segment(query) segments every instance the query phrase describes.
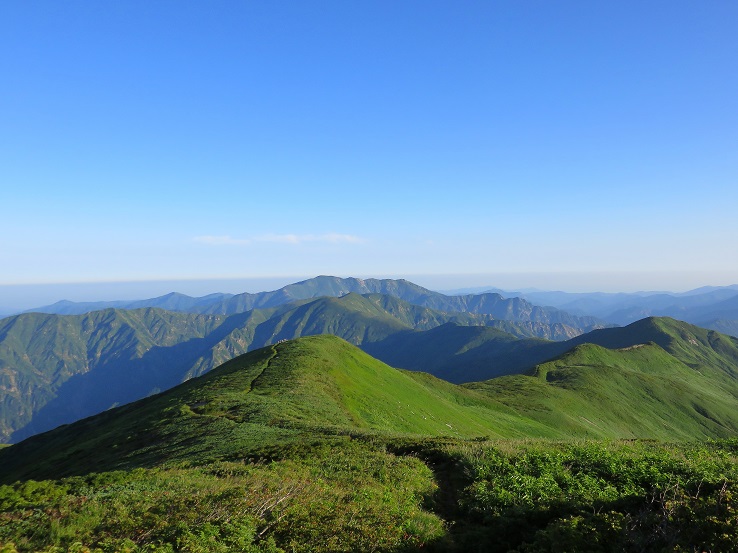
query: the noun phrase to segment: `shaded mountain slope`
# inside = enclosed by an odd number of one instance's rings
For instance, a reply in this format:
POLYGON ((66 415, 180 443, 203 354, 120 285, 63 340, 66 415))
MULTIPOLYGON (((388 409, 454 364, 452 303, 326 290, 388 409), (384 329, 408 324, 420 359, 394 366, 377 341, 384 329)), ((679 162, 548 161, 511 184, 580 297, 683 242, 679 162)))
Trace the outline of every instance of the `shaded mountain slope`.
POLYGON ((260 330, 255 340, 255 346, 260 347, 281 339, 289 339, 311 334, 332 334, 343 338, 356 345, 375 342, 400 331, 412 329, 419 330, 431 329, 452 322, 458 325, 471 326, 488 326, 520 338, 539 337, 549 339, 571 338, 580 334, 578 330, 560 323, 556 324, 506 321, 498 320, 490 315, 456 312, 444 312, 416 305, 392 296, 377 294, 361 295, 350 293, 343 296, 301 300, 275 308, 269 313, 269 320, 260 330))
POLYGON ((685 364, 698 369, 712 371, 713 376, 734 378, 738 362, 738 339, 669 318, 648 318, 623 327, 599 329, 563 342, 554 342, 534 339, 512 340, 484 329, 446 325, 428 331, 398 334, 364 347, 368 352, 400 368, 429 372, 443 379, 458 383, 485 380, 499 376, 530 371, 536 365, 565 353, 580 344, 589 343, 612 349, 619 349, 654 342, 685 364))
POLYGON ((625 348, 649 342, 654 342, 685 364, 699 371, 709 371, 714 375, 724 374, 726 377, 733 378, 738 374, 738 339, 718 332, 666 317, 650 317, 621 328, 613 328, 594 331, 585 339, 581 336, 571 339, 568 344, 594 343, 609 348, 625 348))
POLYGON ((387 296, 348 294, 344 296, 302 300, 273 308, 259 309, 229 317, 165 312, 157 310, 107 311, 68 317, 28 314, 0 321, 0 420, 3 440, 16 441, 45 430, 169 388, 245 352, 286 339, 315 334, 334 334, 362 347, 376 357, 399 368, 428 372, 455 383, 479 381, 502 375, 524 372, 587 341, 611 348, 622 348, 649 342, 657 343, 684 363, 717 378, 732 378, 738 358, 734 341, 717 333, 668 319, 646 319, 623 328, 601 329, 568 341, 519 340, 492 327, 446 325, 423 331, 414 330, 450 321, 493 325, 502 324, 524 335, 521 322, 489 320, 489 316, 465 313, 442 313, 387 296))
POLYGON ((188 377, 207 371, 245 350, 232 351, 220 342, 228 337, 242 341, 250 326, 261 321, 258 313, 242 315, 229 319, 223 316, 181 314, 154 309, 137 310, 107 310, 76 316, 25 314, 0 321, 0 434, 4 439, 15 432, 14 440, 102 411, 114 405, 131 401, 178 384, 188 377))
POLYGON ((383 340, 362 345, 367 352, 393 366, 410 370, 423 371, 452 382, 466 382, 520 372, 525 370, 553 355, 548 341, 532 339, 521 340, 510 334, 493 328, 477 326, 463 326, 453 323, 448 323, 442 326, 422 332, 412 331, 392 335, 383 340))

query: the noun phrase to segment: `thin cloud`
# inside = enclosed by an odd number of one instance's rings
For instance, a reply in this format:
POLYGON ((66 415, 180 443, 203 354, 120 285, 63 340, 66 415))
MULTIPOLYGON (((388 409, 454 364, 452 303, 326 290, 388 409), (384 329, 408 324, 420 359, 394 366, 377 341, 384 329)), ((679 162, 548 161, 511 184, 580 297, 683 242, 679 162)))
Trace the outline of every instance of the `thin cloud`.
POLYGON ((319 235, 311 234, 300 235, 294 234, 269 234, 247 238, 234 238, 228 235, 220 236, 200 236, 193 238, 196 242, 209 245, 232 245, 239 246, 257 243, 273 243, 294 244, 296 245, 304 243, 331 243, 335 244, 344 243, 352 243, 354 244, 366 242, 362 238, 354 235, 334 233, 328 233, 319 235))
POLYGON ((271 242, 295 244, 310 242, 337 243, 360 243, 364 241, 359 237, 353 235, 333 233, 317 235, 309 234, 305 235, 285 234, 269 234, 252 239, 256 242, 271 242))
POLYGON ((229 236, 200 236, 194 238, 194 241, 200 243, 210 245, 246 245, 252 243, 252 241, 248 239, 235 239, 229 236))

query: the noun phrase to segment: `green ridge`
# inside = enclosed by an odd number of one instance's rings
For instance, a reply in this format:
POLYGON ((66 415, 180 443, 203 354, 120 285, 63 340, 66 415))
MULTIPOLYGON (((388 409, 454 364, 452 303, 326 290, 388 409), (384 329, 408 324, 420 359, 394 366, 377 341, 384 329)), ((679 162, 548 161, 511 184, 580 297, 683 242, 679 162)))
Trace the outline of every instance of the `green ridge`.
MULTIPOLYGON (((108 469, 196 459, 207 460, 243 454, 258 447, 304 439, 305 435, 337 434, 517 438, 631 438, 686 439, 735 436, 738 426, 735 410, 736 382, 723 367, 711 365, 690 366, 654 343, 616 351, 587 343, 555 360, 538 366, 533 376, 517 375, 459 387, 425 374, 395 370, 337 337, 321 335, 280 343, 234 359, 206 375, 161 394, 30 439, 0 452, 8 474, 20 469, 25 477, 48 470, 76 472, 98 466, 108 469), (72 452, 65 446, 67 442, 76 444, 72 452), (117 454, 106 458, 108 450, 117 454)), ((710 360, 716 353, 693 353, 693 359, 710 360)), ((712 344, 721 344, 721 338, 712 336, 712 344)), ((680 336, 671 345, 682 344, 680 336)), ((667 329, 676 323, 665 321, 667 329)))

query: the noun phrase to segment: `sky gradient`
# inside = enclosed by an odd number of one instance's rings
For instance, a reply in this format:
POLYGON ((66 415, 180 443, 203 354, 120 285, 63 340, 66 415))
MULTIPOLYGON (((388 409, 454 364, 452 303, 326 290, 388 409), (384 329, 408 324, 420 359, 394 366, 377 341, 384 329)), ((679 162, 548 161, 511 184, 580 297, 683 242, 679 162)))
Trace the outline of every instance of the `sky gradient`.
MULTIPOLYGON (((460 2, 404 1, 196 2, 192 1, 44 2, 32 1, 0 4, 0 188, 0 286, 75 282, 234 279, 332 274, 342 276, 478 275, 476 282, 460 278, 457 286, 506 285, 493 275, 559 275, 557 289, 589 288, 585 275, 602 275, 600 290, 669 289, 738 283, 738 61, 738 2, 530 1, 460 2)), ((547 285, 522 278, 517 287, 547 285)))

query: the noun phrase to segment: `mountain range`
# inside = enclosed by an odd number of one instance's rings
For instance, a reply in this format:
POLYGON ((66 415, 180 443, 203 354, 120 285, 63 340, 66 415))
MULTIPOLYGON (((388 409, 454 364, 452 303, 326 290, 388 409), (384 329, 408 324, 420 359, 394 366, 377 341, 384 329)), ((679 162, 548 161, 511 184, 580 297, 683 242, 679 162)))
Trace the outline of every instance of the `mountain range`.
POLYGON ((362 346, 399 334, 412 340, 412 332, 426 330, 448 323, 463 325, 489 325, 489 330, 513 339, 537 336, 560 339, 578 335, 581 331, 561 323, 550 324, 530 321, 507 321, 472 313, 446 313, 414 305, 394 297, 374 294, 363 296, 351 293, 344 296, 301 300, 278 306, 229 315, 206 315, 167 311, 155 308, 102 310, 80 315, 23 314, 0 320, 0 385, 3 392, 0 408, 0 438, 14 441, 165 389, 207 371, 241 353, 282 340, 306 335, 330 333, 362 346))
MULTIPOLYGON (((0 320, 0 441, 16 442, 35 434, 159 392, 201 374, 238 355, 286 339, 319 334, 337 335, 392 366, 432 374, 453 383, 482 381, 501 376, 524 373, 586 342, 610 348, 622 348, 653 342, 674 355, 672 342, 643 321, 622 329, 601 329, 598 319, 574 316, 558 309, 537 307, 522 299, 490 294, 449 296, 424 289, 406 281, 345 279, 318 277, 271 292, 234 296, 214 295, 196 299, 172 294, 147 302, 176 309, 200 309, 206 314, 149 307, 132 309, 110 308, 79 315, 28 313, 0 320), (265 306, 227 315, 210 311, 238 311, 248 304, 265 306), (360 295, 352 290, 371 291, 360 295)), ((692 294, 695 310, 705 294, 726 294, 724 289, 692 294)))
POLYGON ((593 316, 613 324, 623 325, 648 316, 668 316, 733 335, 738 335, 738 285, 718 287, 704 287, 681 293, 658 292, 620 293, 578 293, 531 291, 510 292, 497 289, 492 290, 506 297, 520 297, 538 305, 552 306, 580 316, 593 316))
POLYGON ((717 287, 708 286, 680 293, 663 292, 611 293, 577 293, 531 290, 509 291, 496 288, 483 287, 441 294, 404 280, 344 278, 321 276, 286 286, 271 292, 232 294, 213 294, 201 297, 192 297, 176 293, 149 299, 130 301, 84 302, 62 301, 29 311, 59 314, 79 314, 107 308, 134 309, 146 307, 156 307, 169 310, 194 313, 231 314, 256 308, 271 307, 297 300, 325 296, 340 296, 350 292, 361 294, 378 293, 403 299, 411 303, 444 311, 459 311, 489 314, 501 319, 559 322, 586 330, 598 325, 624 325, 649 316, 667 316, 732 335, 738 335, 738 285, 717 287))
POLYGON ((174 312, 158 308, 108 309, 77 315, 28 313, 0 321, 0 387, 4 431, 15 443, 0 448, 0 548, 4 551, 247 551, 251 552, 422 551, 467 552, 733 550, 738 536, 734 491, 738 478, 738 339, 668 317, 647 317, 623 327, 598 328, 585 333, 561 323, 500 320, 489 314, 440 311, 383 294, 348 294, 303 299, 229 315, 174 312), (556 342, 536 334, 574 334, 556 342))
POLYGON ((560 323, 586 331, 606 324, 593 317, 577 317, 557 309, 537 306, 519 298, 503 298, 500 294, 492 293, 451 296, 432 291, 405 280, 343 278, 327 276, 321 276, 286 286, 278 290, 258 293, 228 294, 213 294, 198 298, 175 293, 147 300, 80 303, 64 301, 29 311, 56 314, 80 314, 108 308, 129 309, 152 307, 181 312, 205 314, 231 314, 240 313, 254 309, 275 307, 295 301, 321 297, 340 297, 349 293, 362 294, 381 294, 404 300, 411 304, 446 312, 460 312, 487 315, 503 320, 540 322, 549 324, 560 323))
POLYGON ((583 340, 555 358, 535 366, 531 372, 456 386, 425 373, 393 369, 337 336, 323 335, 280 342, 238 357, 207 373, 162 393, 28 439, 0 452, 0 464, 5 482, 21 477, 44 478, 83 473, 88 470, 114 470, 163 461, 180 463, 195 452, 211 459, 279 443, 281 448, 310 434, 353 432, 452 436, 458 438, 615 438, 690 439, 738 436, 738 340, 675 320, 651 318, 623 328, 599 330, 592 337, 609 348, 583 340))

